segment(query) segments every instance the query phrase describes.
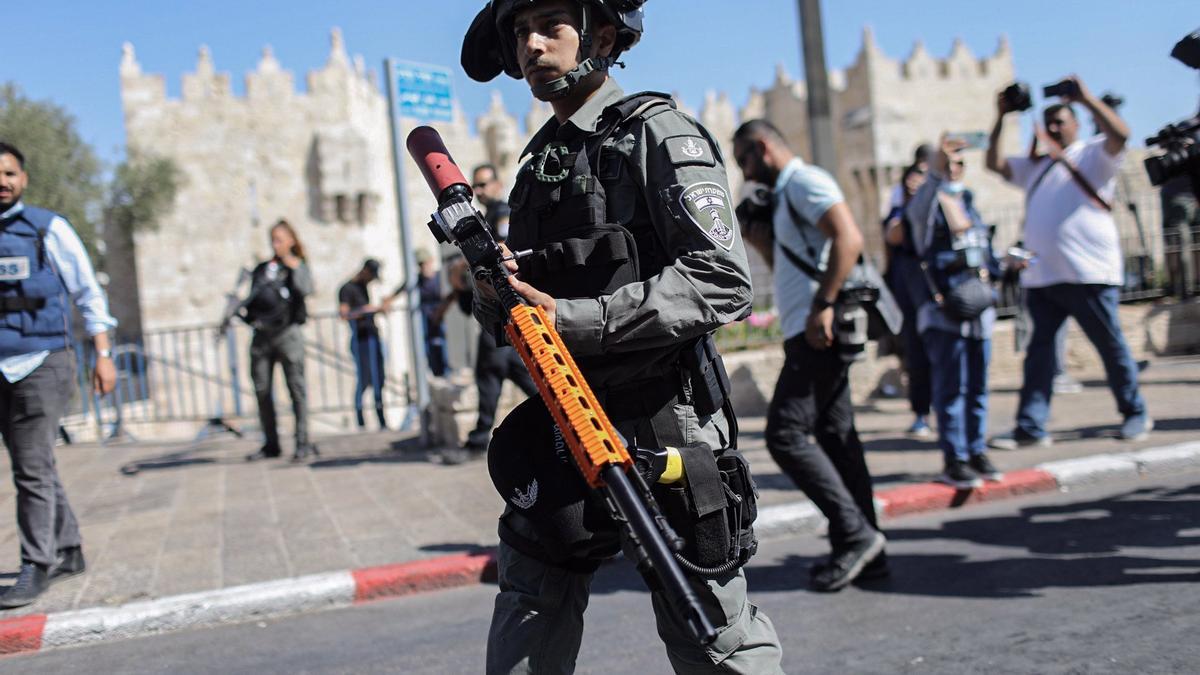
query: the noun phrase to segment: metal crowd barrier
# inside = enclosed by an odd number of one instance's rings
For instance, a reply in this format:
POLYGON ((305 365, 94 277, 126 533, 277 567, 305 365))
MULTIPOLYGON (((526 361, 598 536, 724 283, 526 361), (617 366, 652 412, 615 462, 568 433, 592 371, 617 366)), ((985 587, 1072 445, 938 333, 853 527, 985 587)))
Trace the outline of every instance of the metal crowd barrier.
MULTIPOLYGON (((91 392, 91 380, 95 359, 90 342, 77 340, 75 349, 78 392, 64 416, 64 424, 95 424, 103 440, 127 435, 130 423, 194 422, 199 429, 229 420, 256 417, 257 406, 249 372, 249 346, 254 332, 246 325, 234 322, 224 332, 216 325, 147 331, 133 339, 117 339, 112 351, 118 377, 114 391, 102 397, 91 392)), ((303 328, 305 336, 305 375, 309 414, 353 412, 357 370, 350 352, 350 332, 348 324, 332 313, 311 315, 303 328)), ((385 370, 391 375, 385 379, 384 398, 388 405, 409 404, 408 377, 391 369, 385 353, 385 370)), ((287 391, 280 368, 275 368, 275 399, 278 415, 290 415, 287 391)), ((379 321, 380 340, 387 348, 390 328, 387 321, 379 321)), ((374 404, 369 391, 364 394, 364 406, 370 410, 374 404)))

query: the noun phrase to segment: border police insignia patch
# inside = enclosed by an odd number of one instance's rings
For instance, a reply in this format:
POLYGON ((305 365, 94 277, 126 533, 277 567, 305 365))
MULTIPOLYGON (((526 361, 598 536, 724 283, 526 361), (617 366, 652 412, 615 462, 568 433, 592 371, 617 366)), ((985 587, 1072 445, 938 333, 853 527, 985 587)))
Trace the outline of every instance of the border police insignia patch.
POLYGON ((688 216, 709 239, 727 250, 731 250, 735 239, 736 222, 730 206, 730 200, 726 188, 714 182, 700 182, 689 186, 683 190, 679 198, 680 204, 688 216))
POLYGON ((669 158, 675 166, 694 164, 708 166, 714 166, 716 161, 709 143, 699 136, 687 135, 668 137, 664 142, 669 158))

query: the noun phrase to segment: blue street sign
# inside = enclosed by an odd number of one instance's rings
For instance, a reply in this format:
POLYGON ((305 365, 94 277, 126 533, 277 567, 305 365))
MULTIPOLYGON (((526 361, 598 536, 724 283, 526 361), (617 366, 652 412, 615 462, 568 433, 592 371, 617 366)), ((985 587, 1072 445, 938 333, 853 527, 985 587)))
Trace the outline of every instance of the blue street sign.
POLYGON ((424 121, 452 121, 452 99, 451 74, 449 69, 441 67, 402 61, 395 61, 393 68, 392 77, 395 84, 396 108, 399 116, 424 121))

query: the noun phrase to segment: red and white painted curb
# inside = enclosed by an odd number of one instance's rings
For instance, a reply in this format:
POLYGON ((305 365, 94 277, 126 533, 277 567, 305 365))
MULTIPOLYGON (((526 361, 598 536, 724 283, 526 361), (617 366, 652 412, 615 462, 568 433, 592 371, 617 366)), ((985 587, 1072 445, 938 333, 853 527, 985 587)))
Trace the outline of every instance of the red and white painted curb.
POLYGON ((0 654, 12 654, 137 637, 186 629, 345 606, 385 598, 488 581, 495 579, 495 560, 493 551, 485 550, 399 564, 311 575, 137 602, 110 608, 97 608, 24 616, 0 620, 0 654))
MULTIPOLYGON (((96 608, 0 619, 0 654, 14 654, 144 636, 180 630, 337 607, 494 580, 495 556, 491 549, 393 565, 319 574, 144 601, 108 608, 96 608)), ((1064 490, 1117 478, 1200 469, 1200 441, 1133 452, 1091 456, 1042 464, 1034 468, 1006 473, 1003 480, 966 492, 936 483, 913 484, 881 491, 876 496, 877 511, 888 517, 953 508, 969 503, 996 500, 1031 493, 1064 490)), ((810 502, 798 502, 761 508, 755 528, 762 537, 816 531, 824 526, 824 519, 810 502)))

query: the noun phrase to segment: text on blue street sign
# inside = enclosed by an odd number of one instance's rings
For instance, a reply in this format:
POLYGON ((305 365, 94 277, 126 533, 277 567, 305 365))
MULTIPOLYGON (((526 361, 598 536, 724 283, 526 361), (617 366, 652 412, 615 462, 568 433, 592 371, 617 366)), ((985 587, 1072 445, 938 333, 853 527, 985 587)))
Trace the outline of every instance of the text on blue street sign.
POLYGON ((396 86, 396 103, 399 116, 425 121, 452 121, 452 98, 451 75, 449 69, 428 65, 400 61, 395 63, 393 75, 396 86))

